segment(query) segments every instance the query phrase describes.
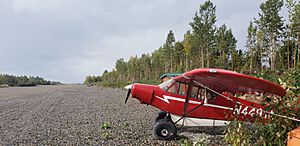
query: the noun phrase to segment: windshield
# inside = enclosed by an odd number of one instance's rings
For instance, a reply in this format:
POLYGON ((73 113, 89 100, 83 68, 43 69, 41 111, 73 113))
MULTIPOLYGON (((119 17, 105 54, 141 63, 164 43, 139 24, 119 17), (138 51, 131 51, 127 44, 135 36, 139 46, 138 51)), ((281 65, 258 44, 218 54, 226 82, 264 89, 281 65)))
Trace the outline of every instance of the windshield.
POLYGON ((174 82, 174 81, 175 80, 172 79, 168 80, 160 84, 159 85, 159 86, 161 89, 166 91, 174 82))

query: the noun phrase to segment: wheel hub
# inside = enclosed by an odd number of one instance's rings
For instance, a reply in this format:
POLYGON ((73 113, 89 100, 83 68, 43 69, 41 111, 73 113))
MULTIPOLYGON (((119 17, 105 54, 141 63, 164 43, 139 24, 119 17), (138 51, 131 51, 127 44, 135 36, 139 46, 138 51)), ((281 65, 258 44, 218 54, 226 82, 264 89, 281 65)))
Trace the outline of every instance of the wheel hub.
POLYGON ((161 132, 162 136, 167 136, 168 134, 168 130, 167 129, 163 129, 161 132))

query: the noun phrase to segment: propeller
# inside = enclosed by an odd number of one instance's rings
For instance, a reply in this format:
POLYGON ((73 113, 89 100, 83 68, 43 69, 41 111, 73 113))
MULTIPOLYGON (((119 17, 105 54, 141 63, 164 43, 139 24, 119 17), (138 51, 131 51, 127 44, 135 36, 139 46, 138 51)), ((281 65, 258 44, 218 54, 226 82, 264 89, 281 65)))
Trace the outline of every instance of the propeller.
POLYGON ((132 85, 128 85, 124 87, 129 90, 128 91, 125 101, 125 105, 126 104, 128 100, 131 93, 131 91, 132 85))
POLYGON ((128 100, 131 93, 131 89, 128 89, 128 92, 125 100, 125 104, 126 104, 128 100))

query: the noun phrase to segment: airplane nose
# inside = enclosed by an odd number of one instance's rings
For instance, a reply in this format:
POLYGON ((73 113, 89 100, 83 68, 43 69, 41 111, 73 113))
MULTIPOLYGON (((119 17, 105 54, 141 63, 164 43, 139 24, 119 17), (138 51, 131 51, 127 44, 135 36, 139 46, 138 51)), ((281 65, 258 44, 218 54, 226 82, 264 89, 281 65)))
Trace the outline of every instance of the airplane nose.
POLYGON ((131 93, 132 97, 136 98, 137 99, 142 103, 146 104, 150 104, 152 96, 153 96, 154 88, 155 87, 151 85, 141 84, 134 84, 131 89, 131 93))

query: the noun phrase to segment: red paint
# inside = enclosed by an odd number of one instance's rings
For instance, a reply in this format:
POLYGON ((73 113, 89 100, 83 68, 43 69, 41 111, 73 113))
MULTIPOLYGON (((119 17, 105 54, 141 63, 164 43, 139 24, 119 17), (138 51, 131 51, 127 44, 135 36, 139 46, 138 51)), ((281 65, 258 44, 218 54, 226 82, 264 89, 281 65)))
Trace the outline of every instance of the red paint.
MULTIPOLYGON (((174 78, 175 81, 191 85, 197 85, 191 81, 196 81, 201 83, 205 86, 216 91, 229 98, 229 100, 219 95, 216 96, 210 100, 205 104, 189 114, 187 117, 198 118, 222 120, 230 120, 234 113, 239 115, 240 120, 244 120, 251 121, 255 120, 255 117, 259 117, 268 118, 268 115, 260 111, 264 110, 267 106, 263 106, 257 103, 234 97, 233 94, 242 93, 250 94, 259 92, 264 93, 269 93, 280 96, 284 96, 286 94, 284 89, 277 85, 271 82, 242 74, 220 69, 213 69, 205 68, 203 69, 196 69, 174 78), (231 110, 225 109, 230 108, 231 110)), ((131 92, 133 98, 138 99, 141 103, 150 105, 167 112, 178 115, 184 115, 184 106, 186 98, 186 95, 171 93, 161 89, 159 86, 142 84, 133 84, 131 92)), ((200 104, 204 102, 204 99, 190 98, 186 111, 188 112, 192 110, 200 104)))

